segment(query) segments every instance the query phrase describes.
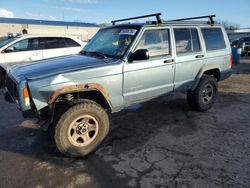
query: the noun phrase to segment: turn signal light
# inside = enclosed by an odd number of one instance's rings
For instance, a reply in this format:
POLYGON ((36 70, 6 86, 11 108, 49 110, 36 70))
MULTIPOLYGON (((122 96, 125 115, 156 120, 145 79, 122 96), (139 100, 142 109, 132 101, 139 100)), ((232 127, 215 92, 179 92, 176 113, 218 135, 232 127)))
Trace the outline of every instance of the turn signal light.
POLYGON ((26 106, 30 106, 30 101, 28 88, 26 86, 23 90, 23 96, 24 102, 26 106))

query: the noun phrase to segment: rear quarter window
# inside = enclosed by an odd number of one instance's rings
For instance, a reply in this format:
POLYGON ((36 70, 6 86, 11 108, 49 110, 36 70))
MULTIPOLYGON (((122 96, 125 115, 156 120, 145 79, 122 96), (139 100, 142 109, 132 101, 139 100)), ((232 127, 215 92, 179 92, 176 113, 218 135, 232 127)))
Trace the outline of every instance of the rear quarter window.
POLYGON ((201 29, 205 43, 206 49, 208 51, 224 49, 226 48, 226 44, 224 38, 223 32, 222 32, 221 28, 203 28, 201 29))
POLYGON ((77 47, 82 46, 80 44, 73 40, 69 38, 65 38, 65 40, 67 44, 68 47, 77 47))

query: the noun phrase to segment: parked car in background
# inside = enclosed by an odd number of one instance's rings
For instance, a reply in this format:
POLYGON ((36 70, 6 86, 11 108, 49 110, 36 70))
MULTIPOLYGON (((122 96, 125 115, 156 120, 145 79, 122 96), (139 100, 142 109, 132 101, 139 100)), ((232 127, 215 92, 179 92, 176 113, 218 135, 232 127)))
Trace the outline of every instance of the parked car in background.
POLYGON ((242 37, 244 38, 240 38, 237 43, 237 47, 243 49, 241 50, 242 52, 242 56, 247 55, 249 53, 249 49, 250 37, 242 37))
POLYGON ((60 56, 64 56, 79 53, 85 45, 87 43, 82 41, 76 37, 70 36, 63 36, 49 35, 51 36, 45 35, 22 35, 17 37, 1 39, 0 44, 0 87, 4 86, 4 81, 7 67, 19 63, 26 63, 60 56))
POLYGON ((249 55, 250 53, 250 41, 248 42, 243 42, 242 47, 242 56, 249 55))

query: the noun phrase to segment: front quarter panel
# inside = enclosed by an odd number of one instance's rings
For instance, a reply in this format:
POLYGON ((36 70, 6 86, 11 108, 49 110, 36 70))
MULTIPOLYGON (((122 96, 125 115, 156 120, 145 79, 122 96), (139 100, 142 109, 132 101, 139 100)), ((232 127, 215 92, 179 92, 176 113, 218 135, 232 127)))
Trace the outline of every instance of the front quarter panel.
MULTIPOLYGON (((50 101, 51 97, 54 93, 62 88, 70 86, 76 86, 97 83, 103 87, 107 91, 108 95, 108 100, 111 105, 112 111, 115 111, 123 107, 122 84, 122 62, 114 64, 101 67, 83 70, 73 72, 65 73, 60 74, 52 77, 35 80, 29 80, 29 87, 32 99, 35 105, 37 110, 40 110, 48 105, 49 100, 50 101)), ((72 92, 77 92, 76 90, 72 92)))

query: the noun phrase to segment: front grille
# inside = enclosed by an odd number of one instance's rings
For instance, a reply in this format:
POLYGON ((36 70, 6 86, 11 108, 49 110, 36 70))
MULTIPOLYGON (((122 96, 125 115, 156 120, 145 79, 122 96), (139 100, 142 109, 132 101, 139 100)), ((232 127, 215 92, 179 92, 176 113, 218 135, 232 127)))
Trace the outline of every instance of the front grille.
POLYGON ((7 75, 6 78, 6 87, 9 93, 13 99, 18 100, 18 91, 16 82, 12 80, 12 78, 7 75))

